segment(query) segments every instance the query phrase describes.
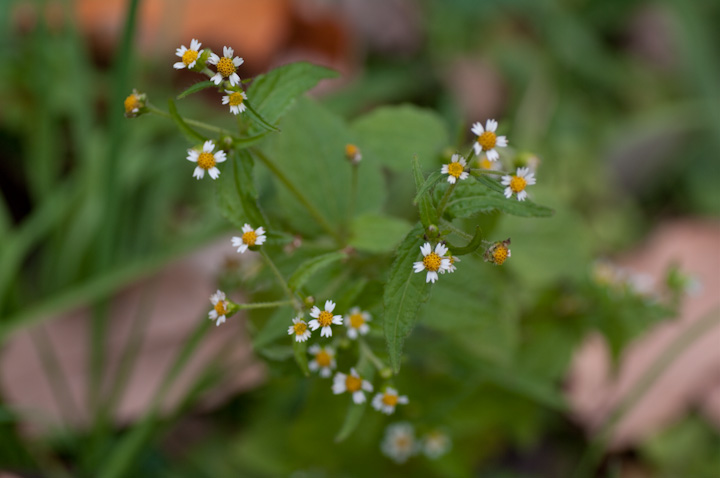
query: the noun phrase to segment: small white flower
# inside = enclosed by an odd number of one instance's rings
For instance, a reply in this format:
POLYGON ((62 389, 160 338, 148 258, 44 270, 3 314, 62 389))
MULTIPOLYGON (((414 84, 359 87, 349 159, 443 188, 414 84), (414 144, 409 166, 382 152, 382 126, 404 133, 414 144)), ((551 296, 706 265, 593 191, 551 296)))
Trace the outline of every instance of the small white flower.
POLYGON ((498 147, 507 147, 507 138, 504 136, 498 136, 495 134, 498 124, 496 120, 488 119, 484 129, 480 122, 474 123, 471 130, 478 137, 473 146, 476 154, 479 155, 484 151, 489 161, 497 161, 499 158, 499 154, 495 148, 498 147))
POLYGON ((463 180, 469 177, 469 173, 465 169, 467 164, 465 160, 461 155, 457 154, 453 154, 450 163, 442 166, 441 171, 442 174, 448 174, 447 180, 450 184, 454 184, 458 180, 463 180))
POLYGON ((341 394, 345 392, 351 393, 354 403, 359 404, 366 402, 365 391, 369 393, 373 391, 373 387, 371 383, 359 376, 355 369, 351 367, 350 374, 347 375, 339 372, 334 376, 332 390, 334 394, 341 394))
POLYGON ((438 272, 444 273, 450 268, 450 259, 444 256, 448 251, 447 247, 441 243, 437 243, 434 253, 430 243, 426 242, 421 248, 421 251, 424 257, 422 261, 415 262, 413 265, 415 273, 422 272, 423 270, 427 270, 426 282, 435 282, 438 278, 438 272))
POLYGON ((409 401, 407 396, 399 396, 397 390, 391 387, 387 387, 383 393, 376 394, 372 402, 372 406, 377 410, 388 415, 394 413, 397 404, 407 404, 409 401))
POLYGON ((439 430, 434 430, 425 435, 422 440, 422 451, 429 459, 436 459, 445 454, 450 450, 452 443, 448 435, 439 430))
POLYGON ((360 150, 356 145, 348 143, 345 147, 345 154, 347 159, 353 164, 358 164, 362 159, 362 154, 360 150))
POLYGON ((235 91, 226 89, 225 92, 229 94, 222 97, 222 104, 229 104, 231 113, 236 115, 245 111, 246 107, 244 100, 247 100, 247 94, 243 91, 235 91))
POLYGON ((533 173, 530 172, 529 168, 517 168, 516 175, 506 175, 502 177, 501 185, 507 186, 504 192, 505 197, 510 198, 514 192, 515 193, 519 201, 524 201, 528 195, 525 190, 526 186, 536 184, 536 180, 533 173))
POLYGON ((448 257, 450 264, 447 270, 440 270, 439 272, 442 274, 446 272, 451 273, 455 272, 457 268, 454 263, 462 262, 459 257, 448 255, 448 257))
POLYGON ((317 306, 313 306, 310 315, 314 319, 309 322, 309 325, 313 331, 322 326, 321 337, 325 336, 330 337, 332 336, 331 324, 340 325, 343 323, 343 319, 341 315, 333 315, 332 312, 335 307, 335 303, 328 299, 325 303, 325 310, 321 311, 317 306))
POLYGON ((408 458, 417 453, 418 449, 414 434, 414 428, 409 423, 401 422, 387 426, 384 438, 381 444, 381 452, 399 464, 406 462, 408 458))
POLYGON ((213 306, 213 310, 208 313, 209 319, 216 321, 216 327, 226 322, 226 316, 228 313, 228 307, 229 303, 226 299, 226 294, 218 289, 215 294, 211 295, 210 300, 213 306))
POLYGON ((327 378, 331 376, 332 370, 336 368, 335 351, 332 347, 326 346, 322 347, 317 344, 312 345, 307 351, 315 358, 308 364, 309 369, 314 372, 319 371, 319 375, 324 378, 327 378))
POLYGON ((195 149, 188 150, 187 160, 198 164, 193 173, 193 177, 197 178, 198 180, 203 178, 206 170, 208 173, 212 179, 216 179, 221 174, 215 164, 224 162, 227 158, 225 152, 220 150, 214 153, 213 152, 215 145, 212 140, 207 140, 203 145, 202 152, 200 152, 195 149))
POLYGON ((243 59, 238 57, 233 57, 234 51, 231 47, 224 46, 223 50, 224 56, 220 57, 214 53, 211 54, 208 63, 215 65, 217 72, 210 80, 219 86, 223 79, 223 78, 227 78, 232 86, 237 86, 240 82, 240 78, 236 72, 237 68, 243 63, 243 59))
POLYGON ((499 161, 491 161, 486 157, 477 157, 477 164, 480 169, 492 171, 497 171, 501 170, 502 166, 499 161))
POLYGON ((192 69, 195 65, 197 60, 203 51, 200 50, 201 44, 198 40, 192 39, 190 48, 188 49, 183 45, 179 48, 176 49, 176 55, 182 59, 182 61, 174 63, 173 67, 176 69, 181 69, 185 68, 192 69))
POLYGON ((303 320, 303 316, 300 315, 293 319, 293 325, 289 326, 288 335, 295 335, 295 340, 298 342, 303 342, 309 339, 312 333, 308 329, 307 323, 303 320))
POLYGON ((262 245, 266 239, 265 232, 263 227, 258 227, 257 229, 253 229, 249 224, 244 224, 242 229, 243 235, 239 237, 237 236, 232 237, 231 242, 233 246, 238 248, 236 252, 243 253, 250 247, 262 245))
POLYGON ((345 318, 345 324, 348 329, 347 334, 349 338, 354 340, 360 335, 366 335, 369 331, 369 325, 366 323, 372 321, 371 315, 357 307, 350 308, 349 314, 345 318))

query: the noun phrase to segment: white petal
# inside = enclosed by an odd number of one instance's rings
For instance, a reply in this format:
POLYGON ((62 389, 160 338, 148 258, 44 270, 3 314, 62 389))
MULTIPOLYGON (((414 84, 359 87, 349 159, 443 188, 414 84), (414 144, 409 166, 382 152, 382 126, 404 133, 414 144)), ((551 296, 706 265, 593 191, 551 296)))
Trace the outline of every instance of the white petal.
POLYGON ((173 64, 173 67, 176 69, 181 69, 185 68, 186 64, 185 66, 184 62, 177 62, 173 64))
POLYGON ((501 180, 501 184, 507 186, 511 183, 512 179, 512 176, 508 175, 504 175, 501 180))
POLYGON ((199 155, 198 151, 191 149, 192 150, 188 150, 188 155, 186 159, 192 162, 197 162, 199 155))
POLYGON ((407 396, 399 396, 398 399, 398 403, 403 404, 408 404, 409 402, 409 400, 407 396))
POLYGON ((197 178, 198 180, 203 178, 205 173, 205 170, 202 168, 198 167, 196 167, 193 173, 193 177, 197 178))
POLYGON ((233 48, 226 46, 223 47, 223 52, 224 56, 228 58, 232 58, 234 52, 233 48))
POLYGON ((333 301, 329 300, 328 299, 325 303, 325 310, 328 312, 333 312, 334 309, 336 305, 333 301))
POLYGON ((430 282, 434 283, 438 278, 438 273, 433 271, 428 271, 426 279, 426 283, 429 282, 430 282))
POLYGON ((222 99, 222 104, 224 105, 229 103, 229 96, 223 96, 222 99))
POLYGON ((486 121, 486 130, 491 132, 495 132, 497 128, 498 124, 497 121, 490 119, 486 121))
POLYGON ((263 227, 261 226, 262 227, 258 227, 255 231, 258 236, 258 239, 265 234, 265 231, 263 227))
POLYGON ((294 328, 293 326, 289 326, 288 331, 288 335, 290 335, 294 334, 294 328))
MULTIPOLYGON (((320 325, 318 321, 314 319, 308 322, 308 325, 313 331, 320 327, 320 325)), ((321 335, 322 337, 322 334, 321 335)))
POLYGON ((455 184, 456 180, 455 176, 449 175, 447 179, 447 181, 451 184, 455 184))
POLYGON ((511 188, 510 187, 506 187, 504 191, 504 194, 506 198, 510 198, 511 197, 513 192, 511 188))
POLYGON ((241 245, 243 243, 241 237, 235 236, 231 238, 231 243, 233 247, 237 247, 241 245))
POLYGON ((484 132, 484 128, 480 122, 477 122, 472 125, 471 132, 478 136, 479 136, 484 132))
POLYGON ((318 370, 319 369, 319 365, 316 360, 312 360, 312 361, 308 363, 308 366, 309 370, 314 372, 318 370))
POLYGON ((333 393, 336 394, 341 394, 345 392, 345 385, 346 384, 337 382, 333 384, 332 389, 333 393))
POLYGON ((239 253, 243 253, 248 249, 248 245, 243 243, 238 247, 238 251, 239 253))
POLYGON ((488 151, 487 150, 486 155, 488 160, 491 161, 497 161, 499 158, 499 153, 494 149, 492 149, 488 151))
POLYGON ((311 317, 318 318, 321 312, 319 308, 317 306, 313 306, 309 314, 311 317))
POLYGON ((336 325, 342 325, 343 321, 343 317, 340 315, 335 315, 334 317, 333 315, 332 323, 336 325))
POLYGON ((328 378, 331 374, 332 373, 329 367, 323 367, 320 372, 320 376, 324 378, 328 378))
POLYGON ((464 180, 468 178, 470 173, 466 172, 461 173, 461 174, 459 179, 464 180))
POLYGON ((220 73, 216 73, 210 80, 211 81, 216 85, 220 85, 220 84, 222 81, 222 76, 220 73))
POLYGON ((422 271, 426 268, 425 267, 423 262, 416 262, 413 264, 414 272, 417 273, 422 271))
POLYGON ((421 253, 424 255, 422 256, 427 256, 432 251, 432 247, 428 241, 421 246, 421 253))
POLYGON ((331 337, 332 335, 332 331, 330 326, 326 326, 321 328, 321 337, 325 336, 327 337, 331 337))
POLYGON ((240 78, 237 73, 232 73, 229 77, 228 79, 231 85, 233 86, 237 86, 240 82, 240 78))
POLYGON ((196 39, 192 39, 190 49, 197 51, 199 51, 200 48, 202 44, 196 39))
POLYGON ((266 236, 262 235, 259 235, 256 240, 256 245, 262 245, 266 240, 266 236))
POLYGON ((209 63, 215 65, 219 62, 220 58, 217 54, 213 53, 212 53, 207 61, 209 63))
POLYGON ((359 328, 358 330, 361 335, 366 335, 369 331, 369 326, 366 324, 362 324, 359 328))
POLYGON ((203 152, 210 153, 212 152, 215 146, 212 140, 208 140, 204 142, 203 147, 203 152))
POLYGON ((347 332, 347 336, 351 339, 353 340, 357 339, 358 335, 358 334, 357 330, 353 328, 349 328, 347 332))
POLYGON ((244 224, 242 228, 242 232, 245 233, 249 232, 253 230, 251 226, 250 225, 246 223, 247 224, 244 224))
POLYGON ((321 351, 321 347, 317 344, 314 344, 308 348, 308 351, 309 353, 314 355, 320 352, 321 351))
POLYGON ((365 394, 361 391, 357 391, 353 393, 353 399, 354 403, 359 404, 365 403, 366 399, 365 394))
POLYGON ((477 156, 481 155, 482 151, 482 149, 481 145, 477 142, 476 141, 473 145, 473 148, 477 156))
POLYGON ((447 246, 441 243, 438 243, 435 248, 435 253, 441 256, 443 256, 447 253, 448 249, 447 246))
POLYGON ((307 331, 299 337, 298 340, 299 342, 303 342, 307 341, 310 337, 311 335, 310 331, 305 330, 307 331))
POLYGON ((371 383, 369 381, 365 380, 363 380, 361 385, 362 389, 368 392, 372 392, 373 391, 373 387, 371 383))
POLYGON ((239 57, 235 57, 234 59, 233 57, 233 63, 235 67, 239 67, 240 66, 244 63, 244 60, 243 59, 239 57))
POLYGON ((528 195, 526 191, 524 190, 522 191, 521 191, 517 194, 517 198, 519 201, 523 201, 526 199, 528 195))
POLYGON ((447 174, 449 173, 448 169, 448 165, 446 164, 444 164, 441 168, 441 174, 447 174))
POLYGON ((376 410, 380 410, 383 406, 382 398, 382 394, 376 394, 373 399, 372 401, 372 405, 376 410))
POLYGON ((218 178, 220 174, 220 170, 216 167, 213 167, 207 171, 210 177, 214 180, 218 178))
POLYGON ((226 322, 226 316, 222 315, 224 316, 220 316, 216 323, 216 326, 218 326, 226 322))
POLYGON ((498 136, 496 139, 496 146, 499 147, 507 147, 507 143, 508 144, 506 136, 498 136))
POLYGON ((532 185, 536 184, 536 178, 535 178, 533 173, 531 173, 524 179, 526 179, 527 185, 532 185))
POLYGON ((221 150, 218 150, 214 155, 214 156, 216 163, 221 163, 226 161, 227 157, 225 152, 221 150))
POLYGON ((457 162, 458 162, 464 167, 466 167, 467 164, 465 159, 461 157, 460 158, 457 162))
POLYGON ((208 317, 212 320, 213 320, 217 319, 218 315, 217 311, 213 309, 208 313, 208 317))

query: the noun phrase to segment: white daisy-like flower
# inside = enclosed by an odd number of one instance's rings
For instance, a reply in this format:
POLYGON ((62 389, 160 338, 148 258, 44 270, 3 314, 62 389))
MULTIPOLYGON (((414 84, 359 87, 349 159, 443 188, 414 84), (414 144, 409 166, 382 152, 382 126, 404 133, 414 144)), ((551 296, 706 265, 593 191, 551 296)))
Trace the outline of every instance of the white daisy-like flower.
POLYGON ((417 453, 418 449, 414 433, 414 427, 410 424, 405 422, 401 422, 389 425, 386 429, 384 438, 381 444, 381 451, 395 462, 399 464, 406 462, 411 456, 417 453))
POLYGON ((473 145, 476 155, 480 155, 484 151, 489 161, 497 161, 499 158, 499 154, 495 148, 507 146, 507 138, 504 136, 498 136, 495 134, 498 124, 496 120, 488 119, 484 129, 480 122, 474 123, 471 130, 477 137, 477 139, 473 145))
POLYGON ((528 195, 525 189, 528 185, 533 185, 537 183, 533 173, 530 172, 529 168, 517 168, 517 171, 515 175, 506 175, 502 177, 501 185, 507 186, 504 192, 505 197, 510 198, 514 192, 515 193, 519 201, 524 201, 528 195))
POLYGON ((292 319, 293 325, 289 326, 288 331, 288 335, 295 335, 295 340, 298 342, 304 342, 310 338, 311 334, 307 324, 303 319, 302 314, 292 319))
POLYGON ((241 113, 246 110, 246 106, 243 100, 247 100, 247 94, 243 91, 235 91, 226 89, 225 92, 229 94, 222 97, 222 104, 229 104, 230 109, 231 113, 236 115, 241 113))
POLYGON ((477 157, 477 164, 480 169, 485 170, 493 171, 497 171, 501 170, 502 166, 499 161, 491 161, 485 156, 483 157, 477 157))
POLYGON ((233 246, 238 248, 236 252, 243 253, 250 247, 262 245, 266 239, 265 232, 263 227, 258 227, 257 229, 253 229, 249 224, 244 224, 242 231, 243 233, 241 237, 236 236, 232 237, 231 242, 233 246))
POLYGON ((216 166, 216 164, 224 162, 227 158, 225 152, 221 150, 219 150, 214 153, 213 152, 215 145, 212 140, 208 140, 203 144, 202 153, 195 149, 188 150, 188 155, 186 159, 197 164, 192 176, 198 179, 203 179, 206 170, 212 179, 216 179, 220 175, 220 171, 216 166))
POLYGON ((356 145, 348 143, 345 147, 345 154, 347 159, 353 164, 358 164, 362 159, 362 155, 360 149, 356 145))
POLYGON ((309 323, 309 325, 313 331, 322 326, 321 337, 325 336, 330 337, 332 336, 331 324, 340 325, 343 323, 343 319, 341 315, 333 315, 332 312, 335 307, 335 303, 330 300, 326 300, 323 312, 316 306, 313 307, 309 315, 314 318, 309 323))
POLYGON ((448 251, 447 247, 442 243, 438 243, 433 251, 430 243, 426 242, 420 249, 424 257, 422 261, 415 262, 413 266, 415 273, 422 272, 423 270, 427 270, 426 282, 435 282, 438 278, 438 272, 444 273, 450 268, 450 259, 444 256, 448 251))
POLYGON ((137 117, 140 113, 141 109, 145 107, 146 101, 146 95, 137 91, 135 88, 132 92, 129 96, 128 95, 124 101, 125 116, 129 118, 137 117))
POLYGON ((376 394, 372 401, 372 406, 377 410, 388 415, 394 413, 397 404, 407 404, 409 401, 407 396, 399 396, 397 390, 391 387, 387 387, 383 393, 376 394))
POLYGON ((451 273, 455 272, 457 268, 455 265, 455 263, 461 262, 460 258, 455 256, 452 256, 451 253, 448 257, 450 264, 446 271, 445 270, 441 270, 439 271, 441 274, 446 272, 451 273))
POLYGON ((452 184, 459 180, 463 180, 469 177, 469 173, 464 170, 467 164, 464 158, 458 154, 453 154, 450 163, 442 166, 441 171, 442 174, 448 174, 447 181, 452 184))
POLYGON ((360 335, 366 335, 369 331, 369 325, 366 323, 372 321, 371 315, 357 307, 354 307, 349 310, 349 314, 345 318, 345 324, 348 329, 347 334, 349 338, 354 340, 360 335))
POLYGON ((198 40, 192 38, 191 44, 189 49, 183 45, 179 48, 176 49, 176 55, 181 58, 182 61, 174 63, 173 67, 176 69, 181 69, 185 68, 192 69, 195 65, 197 60, 203 51, 200 50, 201 44, 198 40))
POLYGON ((335 350, 331 347, 315 344, 309 348, 308 351, 314 358, 308 365, 309 369, 314 372, 319 371, 319 375, 324 378, 327 378, 331 376, 332 370, 336 368, 335 350))
POLYGON ((351 393, 354 403, 359 404, 366 402, 365 392, 369 393, 373 391, 373 387, 371 383, 359 376, 355 369, 351 367, 350 374, 344 374, 339 372, 334 376, 332 390, 334 394, 341 394, 345 392, 351 393))
POLYGON ((423 453, 430 459, 436 459, 445 454, 451 449, 452 443, 448 435, 440 430, 434 430, 423 436, 421 448, 423 453))
POLYGON ((208 313, 209 319, 216 321, 216 327, 226 322, 226 316, 228 313, 228 308, 229 304, 227 300, 224 292, 217 290, 215 294, 211 295, 210 300, 213 306, 213 310, 208 313))
POLYGON ((245 61, 241 58, 236 56, 234 58, 234 51, 231 47, 223 46, 223 57, 219 57, 217 54, 213 53, 209 56, 208 63, 215 65, 217 73, 209 79, 217 85, 219 85, 226 77, 232 86, 237 86, 240 82, 240 78, 236 72, 237 68, 245 61))

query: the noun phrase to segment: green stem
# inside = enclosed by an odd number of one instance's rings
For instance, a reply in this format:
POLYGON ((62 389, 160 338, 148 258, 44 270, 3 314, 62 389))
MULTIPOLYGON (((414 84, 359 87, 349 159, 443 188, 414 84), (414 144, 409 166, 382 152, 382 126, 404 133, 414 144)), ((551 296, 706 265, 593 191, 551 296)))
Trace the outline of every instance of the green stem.
POLYGON ((449 199, 457 184, 457 180, 456 182, 450 185, 441 200, 437 208, 437 218, 441 218, 446 206, 449 199))
POLYGON ((269 308, 285 306, 286 305, 294 305, 296 301, 290 300, 285 301, 263 302, 244 304, 235 304, 240 310, 251 309, 269 308))
POLYGON ((260 248, 260 253, 274 274, 279 284, 282 288, 285 293, 288 297, 290 302, 298 312, 302 310, 302 306, 298 303, 297 298, 291 290, 282 274, 269 256, 264 249, 265 248, 260 248))
POLYGON ((361 355, 364 356, 376 367, 379 372, 389 367, 385 364, 378 358, 374 354, 370 348, 365 341, 365 340, 360 337, 357 338, 361 355))
POLYGON ((470 172, 473 176, 479 176, 483 174, 494 175, 507 175, 511 173, 509 173, 504 171, 500 171, 484 169, 471 169, 470 172))
MULTIPOLYGON (((182 117, 183 121, 187 124, 210 131, 214 132, 220 135, 232 136, 233 133, 228 130, 196 120, 186 118, 182 117)), ((172 116, 168 113, 167 113, 148 103, 146 106, 149 112, 156 115, 167 118, 172 119, 172 116)))
POLYGON ((655 382, 663 373, 694 341, 704 336, 718 321, 718 310, 713 310, 710 314, 694 323, 672 342, 641 376, 613 412, 602 428, 591 441, 582 457, 573 477, 581 478, 594 476, 594 472, 616 427, 623 417, 640 401, 655 382))
POLYGON ((343 245, 342 237, 332 227, 325 218, 307 198, 290 180, 276 164, 260 150, 256 148, 252 148, 253 154, 264 163, 267 168, 277 177, 308 211, 322 228, 336 240, 338 244, 343 245))

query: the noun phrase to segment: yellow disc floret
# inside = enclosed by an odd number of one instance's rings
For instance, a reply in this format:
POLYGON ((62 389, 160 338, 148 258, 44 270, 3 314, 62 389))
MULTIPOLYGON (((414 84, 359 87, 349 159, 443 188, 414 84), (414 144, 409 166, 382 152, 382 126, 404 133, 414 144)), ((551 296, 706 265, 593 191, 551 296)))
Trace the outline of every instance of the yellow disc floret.
POLYGON ((441 266, 442 262, 442 258, 435 252, 431 252, 430 254, 426 255, 423 259, 423 265, 428 271, 435 272, 439 270, 441 266))
POLYGON ((350 320, 351 327, 355 328, 359 328, 360 327, 365 323, 365 319, 361 313, 357 313, 355 314, 351 314, 349 318, 350 320))
POLYGON ((502 244, 498 244, 492 252, 493 262, 498 265, 502 265, 508 257, 508 248, 502 244))
POLYGON ((242 241, 249 246, 254 246, 256 242, 257 238, 257 234, 255 231, 251 230, 244 233, 243 233, 242 237, 242 241))
POLYGON ((188 49, 182 56, 182 62, 187 66, 188 66, 197 60, 198 56, 198 52, 194 50, 190 50, 188 49))
POLYGON ((356 156, 358 154, 359 150, 357 146, 353 144, 346 144, 345 149, 345 153, 347 157, 352 158, 356 156))
POLYGON ((509 187, 513 192, 518 193, 524 190, 527 185, 527 182, 525 178, 520 176, 513 176, 510 182, 509 187))
POLYGON ((492 149, 495 147, 497 138, 494 132, 488 131, 484 131, 479 137, 478 135, 477 141, 485 152, 492 149))
POLYGON ((306 332, 307 328, 307 324, 302 321, 300 321, 293 325, 293 328, 296 335, 302 335, 306 332))
POLYGON ((398 400, 398 396, 394 394, 391 394, 385 393, 382 398, 382 402, 386 405, 390 406, 394 406, 397 404, 398 400))
POLYGON ((328 352, 323 349, 315 355, 315 360, 320 367, 329 367, 331 364, 332 357, 331 356, 328 352))
POLYGON ((362 379, 358 377, 352 375, 348 375, 345 381, 346 389, 350 392, 355 392, 360 390, 362 385, 362 379))
POLYGON ((479 164, 480 168, 488 170, 492 169, 492 162, 487 159, 488 158, 483 158, 483 159, 479 161, 479 164))
POLYGON ((244 99, 241 93, 238 92, 234 92, 229 95, 229 105, 232 106, 239 106, 242 104, 244 99))
POLYGON ((464 168, 461 163, 457 162, 451 162, 448 166, 448 174, 455 177, 455 178, 459 178, 464 171, 464 168))
POLYGON ((141 107, 141 102, 137 95, 133 93, 127 97, 124 101, 124 106, 126 115, 133 112, 141 107))
POLYGON ((214 310, 217 312, 218 316, 222 316, 227 314, 227 310, 225 307, 225 301, 218 301, 216 305, 215 303, 214 310))
POLYGON ((221 74, 224 77, 228 77, 233 74, 237 70, 231 58, 223 57, 219 59, 219 60, 216 66, 217 68, 217 72, 221 74))
POLYGON ((317 318, 319 324, 323 327, 330 326, 332 323, 333 317, 332 313, 331 313, 327 311, 322 311, 317 318))
POLYGON ((208 170, 214 167, 216 163, 214 155, 212 153, 204 152, 199 155, 197 163, 199 167, 203 169, 208 170))

